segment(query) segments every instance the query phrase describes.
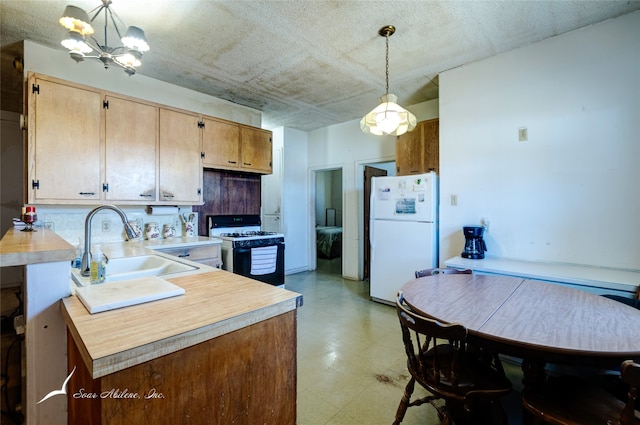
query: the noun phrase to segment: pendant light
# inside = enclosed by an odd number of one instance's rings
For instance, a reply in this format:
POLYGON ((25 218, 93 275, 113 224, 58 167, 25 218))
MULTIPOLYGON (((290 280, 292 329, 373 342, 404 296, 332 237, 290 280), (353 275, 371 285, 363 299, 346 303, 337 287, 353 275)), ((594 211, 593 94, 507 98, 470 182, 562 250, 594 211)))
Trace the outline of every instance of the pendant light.
POLYGON ((395 33, 395 26, 388 25, 381 28, 377 34, 386 38, 386 89, 385 94, 380 99, 380 104, 361 119, 360 126, 363 132, 378 135, 393 135, 398 136, 414 129, 416 125, 416 117, 410 112, 397 104, 397 96, 393 94, 389 93, 389 37, 395 33))

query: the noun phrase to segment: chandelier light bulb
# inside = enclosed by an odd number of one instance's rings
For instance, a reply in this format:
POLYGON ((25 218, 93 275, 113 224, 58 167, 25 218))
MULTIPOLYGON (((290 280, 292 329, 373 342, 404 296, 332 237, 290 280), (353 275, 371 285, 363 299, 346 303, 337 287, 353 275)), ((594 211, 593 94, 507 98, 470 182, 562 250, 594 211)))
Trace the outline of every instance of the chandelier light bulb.
POLYGON ((91 48, 86 42, 84 37, 80 33, 73 31, 69 31, 66 38, 60 42, 61 44, 70 51, 79 52, 83 53, 83 54, 92 52, 91 48))

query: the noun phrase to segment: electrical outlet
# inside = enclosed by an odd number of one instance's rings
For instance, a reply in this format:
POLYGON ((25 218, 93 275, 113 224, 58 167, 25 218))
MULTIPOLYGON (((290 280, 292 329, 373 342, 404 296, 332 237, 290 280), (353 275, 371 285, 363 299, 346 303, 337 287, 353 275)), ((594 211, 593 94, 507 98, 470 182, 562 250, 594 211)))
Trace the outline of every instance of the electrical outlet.
POLYGON ((528 130, 526 127, 522 127, 518 129, 518 138, 519 142, 523 142, 528 141, 528 130))
POLYGON ((111 221, 105 221, 107 220, 103 221, 102 222, 102 232, 110 232, 111 228, 111 221))
POLYGON ((458 202, 457 196, 456 194, 452 194, 450 198, 450 202, 451 206, 457 206, 458 202))

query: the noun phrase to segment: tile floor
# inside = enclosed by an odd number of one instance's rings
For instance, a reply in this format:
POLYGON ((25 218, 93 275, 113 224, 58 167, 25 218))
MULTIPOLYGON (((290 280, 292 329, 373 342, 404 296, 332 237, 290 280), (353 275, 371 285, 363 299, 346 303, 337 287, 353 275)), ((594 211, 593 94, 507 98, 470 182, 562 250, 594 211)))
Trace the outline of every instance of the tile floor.
MULTIPOLYGON (((405 355, 396 314, 393 307, 370 301, 368 282, 343 280, 339 274, 340 258, 332 260, 319 261, 318 270, 286 276, 286 288, 303 294, 304 305, 298 310, 298 425, 364 425, 391 424, 408 379, 405 355)), ((408 409, 403 424, 439 424, 435 411, 429 404, 408 409)), ((517 425, 521 423, 518 392, 514 391, 504 402, 510 425, 517 425)), ((504 364, 513 380, 515 389, 519 389, 521 377, 517 365, 504 364)), ((417 385, 415 390, 425 392, 417 385)))

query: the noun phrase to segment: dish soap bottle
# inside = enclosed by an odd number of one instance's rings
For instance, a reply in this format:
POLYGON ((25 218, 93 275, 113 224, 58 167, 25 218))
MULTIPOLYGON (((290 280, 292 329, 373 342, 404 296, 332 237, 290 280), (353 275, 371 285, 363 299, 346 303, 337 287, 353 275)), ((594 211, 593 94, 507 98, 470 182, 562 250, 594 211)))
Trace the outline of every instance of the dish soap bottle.
POLYGON ((94 255, 92 256, 90 266, 90 284, 96 284, 102 283, 105 281, 106 269, 106 259, 99 246, 98 246, 94 255))
POLYGON ((82 248, 83 245, 82 238, 79 238, 79 242, 77 246, 76 247, 76 258, 74 259, 72 267, 75 268, 80 269, 81 267, 82 257, 83 253, 82 248))

